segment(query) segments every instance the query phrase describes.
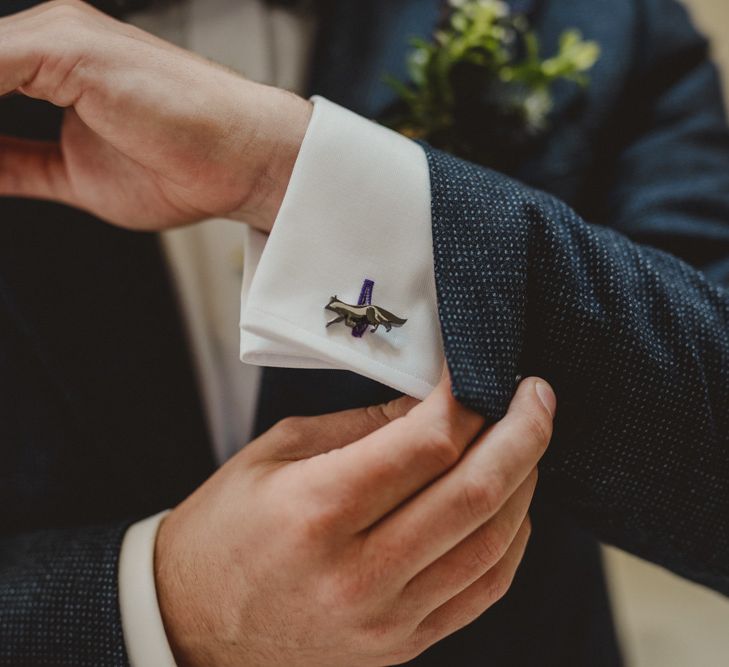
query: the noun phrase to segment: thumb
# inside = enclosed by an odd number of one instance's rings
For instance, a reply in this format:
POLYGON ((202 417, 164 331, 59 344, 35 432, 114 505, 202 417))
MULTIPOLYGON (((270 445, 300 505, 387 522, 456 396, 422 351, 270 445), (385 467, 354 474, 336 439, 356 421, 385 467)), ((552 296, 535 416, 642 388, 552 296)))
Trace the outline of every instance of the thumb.
POLYGON ((386 403, 312 417, 290 417, 278 423, 248 448, 256 451, 260 457, 269 460, 299 460, 313 457, 348 445, 361 439, 389 423, 407 414, 419 401, 407 396, 386 403))
POLYGON ((552 421, 556 413, 557 403, 556 396, 551 386, 543 379, 536 377, 530 377, 523 380, 519 385, 509 408, 509 413, 518 412, 527 412, 531 414, 538 413, 546 410, 548 414, 548 418, 552 421))
POLYGON ((512 400, 506 415, 493 427, 495 431, 505 431, 511 434, 510 438, 525 445, 527 450, 538 452, 539 459, 550 442, 552 433, 554 416, 556 412, 557 400, 554 392, 549 384, 544 380, 534 377, 530 377, 521 382, 512 400))
POLYGON ((0 196, 21 197, 54 200, 68 203, 70 191, 67 175, 60 147, 55 143, 24 140, 7 137, 0 137, 0 196))
POLYGON ((404 396, 389 402, 323 416, 317 426, 326 429, 336 428, 341 434, 332 438, 336 445, 326 449, 328 450, 342 447, 357 441, 395 420, 407 414, 421 402, 408 396, 404 396))

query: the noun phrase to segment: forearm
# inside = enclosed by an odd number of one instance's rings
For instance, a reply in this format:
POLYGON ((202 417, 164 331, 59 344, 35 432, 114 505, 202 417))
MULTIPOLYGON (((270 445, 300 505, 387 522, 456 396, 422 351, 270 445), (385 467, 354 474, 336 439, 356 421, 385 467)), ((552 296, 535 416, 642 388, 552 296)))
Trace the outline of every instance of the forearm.
POLYGON ((40 531, 0 539, 0 665, 11 667, 35 666, 41 664, 67 665, 75 667, 126 667, 127 663, 118 604, 117 583, 117 565, 120 546, 128 521, 103 526, 40 531))

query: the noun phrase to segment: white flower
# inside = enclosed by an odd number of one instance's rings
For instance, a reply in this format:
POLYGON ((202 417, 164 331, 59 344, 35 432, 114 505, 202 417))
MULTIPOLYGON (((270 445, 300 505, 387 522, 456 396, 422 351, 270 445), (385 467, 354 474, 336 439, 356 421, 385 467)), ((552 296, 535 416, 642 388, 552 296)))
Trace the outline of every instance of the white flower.
POLYGON ((527 127, 532 132, 537 132, 544 128, 548 116, 552 108, 552 100, 549 92, 545 89, 537 89, 528 94, 524 101, 524 110, 527 127))
POLYGON ((463 10, 472 15, 476 9, 488 9, 495 17, 500 18, 507 17, 510 13, 510 9, 508 4, 502 0, 449 0, 450 4, 453 8, 463 10))

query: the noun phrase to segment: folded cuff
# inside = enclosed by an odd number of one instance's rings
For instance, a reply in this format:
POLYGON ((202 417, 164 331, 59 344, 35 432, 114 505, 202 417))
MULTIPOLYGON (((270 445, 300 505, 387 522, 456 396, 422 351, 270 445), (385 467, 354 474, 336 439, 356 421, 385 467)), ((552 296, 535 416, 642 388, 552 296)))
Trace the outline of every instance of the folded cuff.
POLYGON ((433 262, 429 170, 423 149, 417 144, 322 98, 314 98, 314 111, 280 211, 269 238, 250 230, 248 238, 242 296, 241 325, 241 360, 258 365, 347 369, 419 398, 425 397, 441 378, 443 350, 438 317, 433 262), (364 280, 373 280, 372 304, 408 321, 388 332, 382 327, 358 337, 342 322, 326 327, 336 314, 324 309, 333 295, 345 303, 357 305, 364 280))
POLYGON ((120 554, 119 571, 119 598, 125 644, 131 667, 175 667, 176 663, 168 642, 157 598, 154 570, 154 554, 157 532, 160 524, 167 512, 163 512, 135 524, 130 527, 125 535, 120 554))

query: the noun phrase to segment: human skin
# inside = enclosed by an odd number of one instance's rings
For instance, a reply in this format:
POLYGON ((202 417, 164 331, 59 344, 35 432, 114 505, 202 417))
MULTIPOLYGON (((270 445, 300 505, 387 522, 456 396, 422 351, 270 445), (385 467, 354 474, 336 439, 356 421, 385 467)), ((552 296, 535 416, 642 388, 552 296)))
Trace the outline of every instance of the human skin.
POLYGON ((159 530, 156 551, 158 597, 170 644, 180 667, 296 665, 318 667, 390 665, 408 661, 442 638, 474 620, 507 593, 531 532, 528 513, 537 478, 536 466, 550 439, 555 399, 547 384, 532 377, 521 384, 505 418, 482 433, 483 420, 454 401, 447 376, 421 405, 405 398, 388 405, 319 417, 286 420, 249 445, 169 515, 159 530))
POLYGON ((219 216, 243 221, 263 231, 271 231, 311 115, 311 103, 288 92, 251 82, 226 69, 107 16, 80 2, 51 2, 0 20, 0 95, 18 93, 48 101, 66 110, 59 143, 0 138, 0 195, 24 196, 58 201, 85 210, 106 221, 133 229, 160 230, 219 216))
MULTIPOLYGON (((407 398, 389 405, 314 418, 284 421, 243 450, 162 521, 155 549, 155 580, 166 633, 179 666, 382 665, 406 661, 480 615, 508 590, 529 536, 528 510, 536 481, 536 466, 550 439, 556 398, 547 384, 534 378, 523 381, 505 418, 482 434, 483 420, 454 401, 447 377, 421 405, 407 398)), ((216 65, 75 2, 52 2, 0 21, 0 95, 17 93, 46 100, 66 109, 60 142, 47 144, 0 137, 0 195, 43 198, 82 208, 109 222, 134 229, 161 230, 213 217, 228 217, 271 231, 311 114, 311 104, 289 93, 250 82, 216 65)))

